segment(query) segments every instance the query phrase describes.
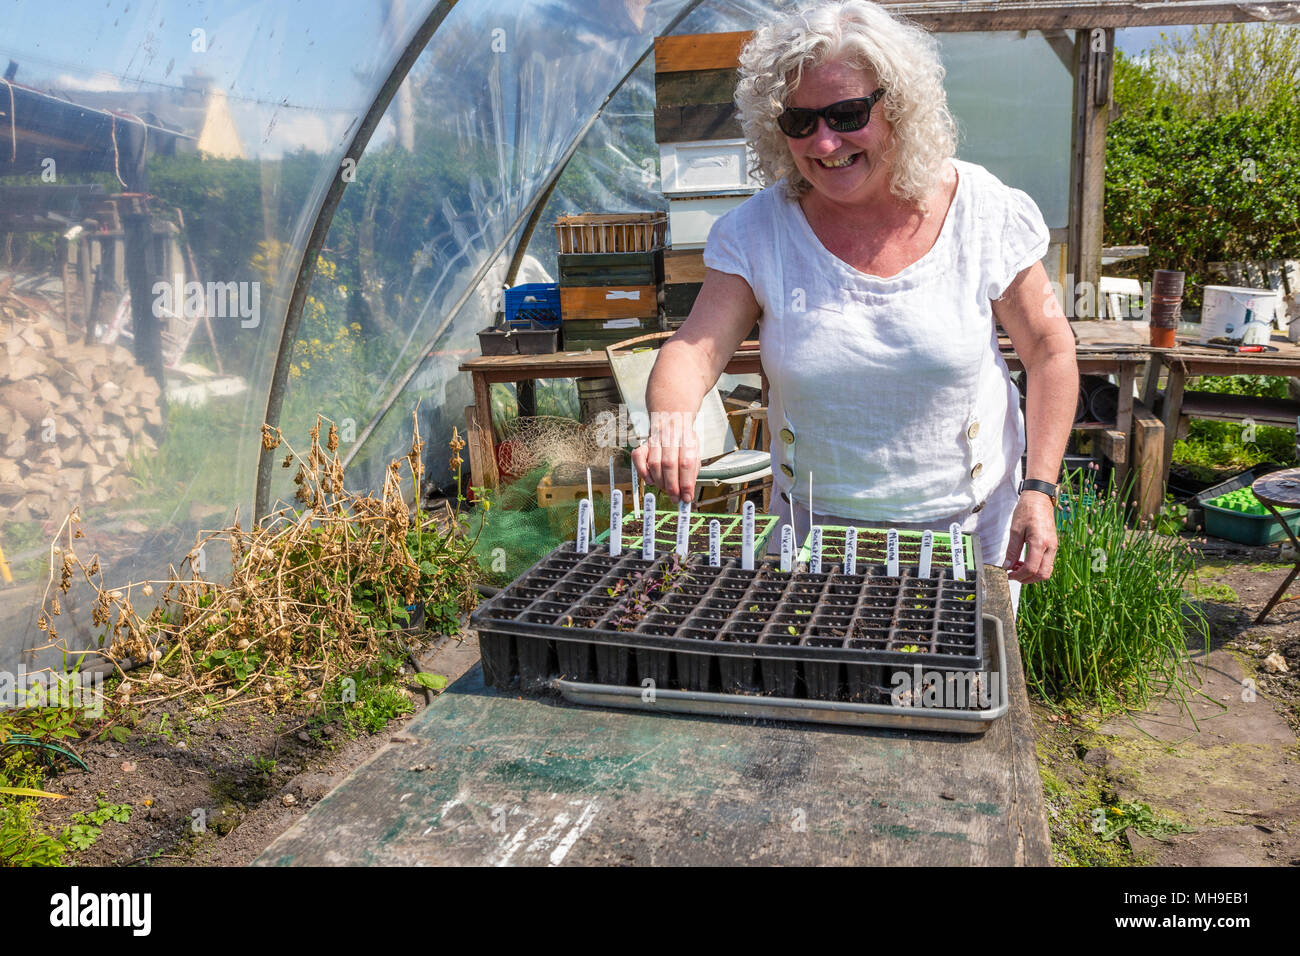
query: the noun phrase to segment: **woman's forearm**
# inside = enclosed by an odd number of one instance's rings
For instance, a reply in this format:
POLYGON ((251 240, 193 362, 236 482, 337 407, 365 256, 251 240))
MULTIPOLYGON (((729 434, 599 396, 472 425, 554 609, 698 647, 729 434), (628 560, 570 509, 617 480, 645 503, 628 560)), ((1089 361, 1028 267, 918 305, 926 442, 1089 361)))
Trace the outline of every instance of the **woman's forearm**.
POLYGON ((1074 351, 1070 348, 1049 353, 1027 368, 1026 429, 1027 457, 1025 477, 1057 483, 1072 424, 1076 415, 1079 390, 1079 377, 1074 351))
POLYGON ((670 339, 662 347, 647 383, 646 404, 651 417, 652 429, 656 414, 677 413, 694 417, 698 413, 704 396, 716 381, 716 375, 712 376, 708 361, 699 348, 686 343, 670 339))

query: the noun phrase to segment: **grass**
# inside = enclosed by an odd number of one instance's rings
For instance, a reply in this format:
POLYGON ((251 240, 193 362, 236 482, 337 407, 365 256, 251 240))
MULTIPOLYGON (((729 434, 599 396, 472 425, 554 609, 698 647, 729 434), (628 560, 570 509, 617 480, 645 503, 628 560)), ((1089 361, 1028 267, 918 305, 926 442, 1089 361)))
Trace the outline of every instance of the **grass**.
MULTIPOLYGON (((1265 462, 1287 465, 1296 465, 1295 434, 1292 429, 1261 425, 1248 429, 1241 423, 1192 420, 1188 426, 1188 438, 1175 441, 1172 461, 1184 466, 1196 478, 1207 481, 1222 480, 1225 471, 1235 473, 1265 462)), ((1272 398, 1288 398, 1287 379, 1279 376, 1230 376, 1226 377, 1202 377, 1189 382, 1188 387, 1199 391, 1272 398)))
MULTIPOLYGON (((1058 519, 1059 548, 1053 577, 1023 593, 1018 624, 1028 685, 1048 701, 1070 698, 1089 702, 1106 711, 1132 706, 1144 706, 1157 691, 1184 694, 1191 673, 1186 656, 1189 622, 1209 640, 1204 614, 1183 595, 1184 585, 1195 574, 1194 554, 1183 540, 1128 529, 1123 498, 1112 486, 1106 494, 1077 494, 1071 511, 1058 519)), ((1083 474, 1076 471, 1068 481, 1082 492, 1083 474)))
POLYGON ((1198 578, 1195 582, 1194 595, 1199 599, 1224 604, 1233 604, 1239 602, 1240 598, 1231 586, 1218 582, 1201 582, 1198 578))

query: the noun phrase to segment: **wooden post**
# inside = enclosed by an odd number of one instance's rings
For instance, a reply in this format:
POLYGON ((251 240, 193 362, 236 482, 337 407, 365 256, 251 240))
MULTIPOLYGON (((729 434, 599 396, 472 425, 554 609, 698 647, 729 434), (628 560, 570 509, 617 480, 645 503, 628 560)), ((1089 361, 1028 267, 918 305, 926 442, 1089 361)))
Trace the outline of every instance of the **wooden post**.
POLYGON ((1163 504, 1165 427, 1159 418, 1144 404, 1134 404, 1133 415, 1132 466, 1134 470, 1134 499, 1139 521, 1154 516, 1163 504))
MULTIPOLYGON (((1076 30, 1074 84, 1074 123, 1072 136, 1067 273, 1075 283, 1087 283, 1096 292, 1099 287, 1103 238, 1103 215, 1106 132, 1112 100, 1112 67, 1114 51, 1114 28, 1093 28, 1076 30)), ((1074 289, 1065 289, 1067 301, 1074 295, 1074 289)), ((1099 301, 1099 295, 1093 295, 1093 301, 1099 301)), ((1093 315, 1078 318, 1097 318, 1093 315)))
POLYGON ((484 442, 484 429, 481 424, 477 406, 471 405, 465 407, 466 429, 466 439, 470 470, 471 486, 495 488, 498 482, 498 476, 494 458, 490 445, 484 442))

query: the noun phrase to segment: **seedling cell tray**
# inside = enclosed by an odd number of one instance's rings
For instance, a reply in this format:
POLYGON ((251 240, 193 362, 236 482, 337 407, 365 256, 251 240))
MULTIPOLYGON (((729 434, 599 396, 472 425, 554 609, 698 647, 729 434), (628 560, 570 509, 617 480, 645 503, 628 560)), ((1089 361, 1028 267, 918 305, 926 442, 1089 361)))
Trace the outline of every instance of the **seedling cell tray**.
POLYGON ((479 634, 486 683, 501 688, 547 689, 554 680, 640 688, 649 679, 657 689, 889 705, 897 674, 919 665, 925 672, 981 672, 987 663, 982 628, 983 584, 978 568, 966 581, 954 580, 949 569, 935 566, 929 579, 918 578, 914 566, 888 578, 883 564, 860 566, 858 574, 782 572, 776 562, 764 561, 745 571, 733 557, 712 568, 701 554, 682 561, 669 552, 647 562, 636 548, 614 558, 604 548, 580 555, 568 541, 476 610, 470 619, 479 634))
MULTIPOLYGON (((1007 669, 1005 665, 1005 641, 1001 620, 991 615, 983 619, 992 631, 988 673, 993 683, 988 690, 989 706, 902 707, 892 704, 857 703, 834 700, 800 699, 658 689, 652 699, 639 687, 623 687, 557 679, 552 685, 568 701, 579 704, 651 711, 664 711, 752 719, 777 720, 932 731, 980 735, 1009 710, 1007 669)), ((956 698, 945 703, 959 703, 956 698)))

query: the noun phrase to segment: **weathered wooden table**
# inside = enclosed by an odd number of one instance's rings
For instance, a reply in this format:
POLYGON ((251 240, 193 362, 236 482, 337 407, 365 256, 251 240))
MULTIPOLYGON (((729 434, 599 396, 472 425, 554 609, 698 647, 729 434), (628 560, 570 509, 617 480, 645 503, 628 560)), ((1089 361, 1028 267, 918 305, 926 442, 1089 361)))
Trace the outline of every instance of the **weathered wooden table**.
POLYGON ((1284 599, 1283 595, 1300 570, 1300 541, 1278 509, 1291 509, 1300 508, 1300 468, 1292 468, 1268 474, 1257 479, 1252 485, 1252 491, 1282 526, 1296 550, 1296 564, 1257 617, 1254 623, 1261 624, 1274 606, 1285 601, 1300 599, 1295 597, 1284 599))
POLYGON ((981 737, 774 723, 576 707, 551 698, 523 698, 485 689, 478 666, 456 682, 394 739, 271 845, 255 863, 262 865, 597 865, 648 864, 1051 865, 1051 852, 1031 723, 1004 571, 986 566, 988 609, 1005 622, 1010 711, 981 737))
MULTIPOLYGON (((496 442, 491 425, 491 385, 495 383, 518 383, 557 378, 590 378, 613 377, 605 350, 586 350, 582 352, 561 352, 539 355, 480 356, 460 364, 459 371, 471 374, 475 405, 467 413, 469 456, 472 485, 495 487, 496 442)), ((723 372, 734 375, 762 372, 757 342, 745 342, 728 363, 723 372)))
POLYGON ((1173 349, 1152 349, 1143 391, 1143 404, 1153 409, 1157 395, 1163 398, 1164 447, 1162 461, 1162 474, 1167 477, 1182 416, 1243 423, 1272 424, 1296 428, 1295 416, 1300 413, 1300 403, 1285 399, 1264 399, 1252 397, 1185 392, 1186 380, 1199 376, 1265 375, 1272 376, 1300 376, 1300 347, 1275 334, 1271 342, 1276 351, 1261 353, 1234 353, 1208 348, 1191 343, 1184 343, 1173 349), (1158 391, 1158 381, 1162 368, 1168 371, 1164 392, 1158 391))

